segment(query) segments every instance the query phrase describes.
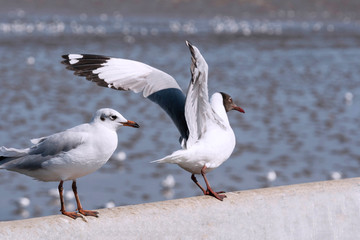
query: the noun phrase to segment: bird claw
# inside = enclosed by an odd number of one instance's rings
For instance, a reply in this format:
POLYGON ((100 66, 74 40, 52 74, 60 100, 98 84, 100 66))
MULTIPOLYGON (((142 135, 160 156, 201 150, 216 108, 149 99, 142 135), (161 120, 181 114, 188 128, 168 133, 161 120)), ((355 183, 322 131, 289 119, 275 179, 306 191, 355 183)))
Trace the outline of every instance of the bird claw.
POLYGON ((87 210, 80 209, 82 210, 79 210, 79 214, 80 213, 85 216, 99 217, 98 216, 99 212, 95 211, 87 210))
POLYGON ((62 214, 69 217, 73 219, 75 219, 79 217, 83 217, 81 215, 76 212, 72 212, 62 211, 62 214))
POLYGON ((222 194, 226 192, 224 191, 215 192, 218 194, 222 194))
POLYGON ((221 201, 223 201, 224 198, 227 198, 227 196, 223 194, 216 194, 216 196, 213 196, 216 198, 220 200, 221 201))
POLYGON ((224 191, 216 192, 215 192, 211 189, 212 190, 207 189, 207 191, 203 194, 207 195, 212 196, 221 201, 223 201, 224 198, 228 198, 227 197, 225 194, 221 194, 221 193, 225 193, 224 191))

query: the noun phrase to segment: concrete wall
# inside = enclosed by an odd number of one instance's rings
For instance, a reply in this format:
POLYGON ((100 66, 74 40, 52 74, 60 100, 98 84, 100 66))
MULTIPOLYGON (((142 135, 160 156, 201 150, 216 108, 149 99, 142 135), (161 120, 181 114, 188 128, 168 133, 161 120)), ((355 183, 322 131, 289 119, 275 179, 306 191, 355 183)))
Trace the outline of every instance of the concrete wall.
POLYGON ((360 239, 360 178, 321 182, 288 186, 227 193, 228 198, 221 202, 213 198, 205 196, 113 208, 100 210, 100 218, 87 217, 85 222, 82 218, 76 220, 60 215, 7 222, 0 222, 0 239, 262 239, 319 239, 323 240, 338 239, 360 239))

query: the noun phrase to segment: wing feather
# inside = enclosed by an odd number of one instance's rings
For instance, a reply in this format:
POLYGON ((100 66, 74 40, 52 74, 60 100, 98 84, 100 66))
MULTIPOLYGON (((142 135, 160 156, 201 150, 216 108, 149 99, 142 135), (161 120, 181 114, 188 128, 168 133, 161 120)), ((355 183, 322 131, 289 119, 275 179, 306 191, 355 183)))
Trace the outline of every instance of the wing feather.
POLYGON ((130 90, 136 92, 136 93, 143 92, 144 98, 158 91, 169 88, 175 88, 180 89, 180 87, 172 76, 162 71, 140 62, 132 60, 117 58, 113 58, 99 55, 83 54, 69 54, 61 56, 65 59, 61 62, 67 66, 67 69, 74 71, 74 75, 84 76, 87 80, 95 82, 100 86, 105 86, 119 90, 130 90))
POLYGON ((171 118, 181 134, 181 139, 187 139, 188 135, 188 131, 184 113, 185 105, 185 96, 178 84, 172 76, 162 71, 140 62, 125 59, 108 57, 100 55, 82 54, 68 54, 61 56, 65 59, 61 62, 65 64, 67 69, 73 71, 75 75, 84 77, 88 80, 94 82, 99 86, 112 88, 118 90, 132 91, 136 93, 142 92, 143 96, 158 104, 171 118))
POLYGON ((191 73, 191 79, 187 93, 185 107, 185 116, 189 131, 189 135, 188 139, 186 143, 186 148, 191 147, 197 140, 201 138, 203 134, 207 129, 208 124, 206 123, 209 121, 213 121, 221 125, 221 120, 219 116, 213 111, 209 101, 208 90, 208 66, 205 60, 197 48, 187 41, 186 43, 188 46, 191 53, 191 59, 192 61, 190 69, 191 73))
POLYGON ((65 131, 48 136, 30 140, 34 145, 29 148, 23 149, 19 149, 0 147, 0 155, 3 158, 1 163, 0 168, 5 168, 9 170, 24 169, 30 170, 34 170, 41 169, 44 163, 50 159, 55 158, 59 155, 70 151, 76 148, 83 143, 86 138, 88 137, 88 133, 82 130, 87 127, 87 124, 83 124, 65 131))

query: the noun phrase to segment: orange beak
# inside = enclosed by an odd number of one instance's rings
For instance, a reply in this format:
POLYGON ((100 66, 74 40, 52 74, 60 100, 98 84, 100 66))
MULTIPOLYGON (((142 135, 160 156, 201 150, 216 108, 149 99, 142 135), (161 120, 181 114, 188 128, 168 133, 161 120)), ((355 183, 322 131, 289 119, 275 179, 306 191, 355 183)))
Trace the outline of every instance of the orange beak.
POLYGON ((136 123, 136 122, 128 120, 127 122, 122 122, 123 126, 127 126, 135 128, 139 128, 140 127, 139 124, 136 123))

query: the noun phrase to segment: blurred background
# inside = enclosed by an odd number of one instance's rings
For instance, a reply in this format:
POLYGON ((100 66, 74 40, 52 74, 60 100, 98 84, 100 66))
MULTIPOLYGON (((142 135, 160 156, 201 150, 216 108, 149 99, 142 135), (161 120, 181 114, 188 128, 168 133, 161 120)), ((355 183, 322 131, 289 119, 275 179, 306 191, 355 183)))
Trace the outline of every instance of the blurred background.
MULTIPOLYGON (((141 125, 141 129, 123 128, 119 131, 119 146, 113 157, 102 169, 78 180, 78 189, 85 210, 150 202, 201 195, 200 191, 190 179, 190 174, 175 165, 161 165, 148 163, 180 149, 178 142, 179 134, 170 119, 157 105, 137 94, 103 88, 74 75, 61 64, 61 55, 69 53, 94 53, 141 61, 171 74, 185 91, 190 79, 190 55, 184 40, 189 40, 199 48, 209 65, 209 92, 222 91, 229 93, 238 105, 245 109, 246 114, 228 113, 237 138, 237 145, 230 159, 207 175, 214 190, 233 191, 360 176, 360 141, 359 136, 360 106, 360 2, 356 0, 292 0, 240 0, 236 1, 206 0, 181 0, 71 1, 14 0, 2 2, 0 10, 0 116, 0 146, 27 147, 30 139, 51 134, 89 121, 97 109, 107 107, 116 109, 129 119, 136 121, 141 125)), ((2 170, 0 174, 0 220, 12 220, 60 213, 56 182, 40 182, 23 175, 2 170)), ((70 182, 64 184, 67 210, 76 209, 70 182)))

